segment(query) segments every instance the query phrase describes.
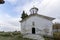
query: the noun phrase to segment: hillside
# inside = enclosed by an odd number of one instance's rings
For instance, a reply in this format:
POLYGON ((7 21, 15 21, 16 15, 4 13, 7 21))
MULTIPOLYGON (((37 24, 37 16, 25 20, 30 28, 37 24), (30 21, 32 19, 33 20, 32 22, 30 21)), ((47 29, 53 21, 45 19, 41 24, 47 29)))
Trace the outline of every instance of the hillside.
POLYGON ((20 32, 0 32, 0 40, 31 40, 33 39, 23 38, 20 32))

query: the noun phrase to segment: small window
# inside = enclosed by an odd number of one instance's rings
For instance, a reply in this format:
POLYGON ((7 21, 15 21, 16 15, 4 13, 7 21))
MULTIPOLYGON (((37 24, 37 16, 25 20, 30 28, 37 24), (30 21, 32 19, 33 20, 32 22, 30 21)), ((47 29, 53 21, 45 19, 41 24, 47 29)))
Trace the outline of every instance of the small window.
POLYGON ((35 34, 35 28, 33 26, 32 30, 32 34, 35 34))
POLYGON ((32 22, 33 27, 35 24, 35 22, 32 22))

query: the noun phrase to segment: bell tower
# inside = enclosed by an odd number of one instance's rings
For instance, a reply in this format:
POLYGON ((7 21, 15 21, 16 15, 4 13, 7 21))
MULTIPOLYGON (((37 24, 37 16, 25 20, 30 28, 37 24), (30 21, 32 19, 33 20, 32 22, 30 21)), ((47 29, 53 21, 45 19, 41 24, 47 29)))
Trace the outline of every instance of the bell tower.
POLYGON ((30 13, 33 14, 37 14, 38 10, 38 8, 34 7, 30 9, 30 13))

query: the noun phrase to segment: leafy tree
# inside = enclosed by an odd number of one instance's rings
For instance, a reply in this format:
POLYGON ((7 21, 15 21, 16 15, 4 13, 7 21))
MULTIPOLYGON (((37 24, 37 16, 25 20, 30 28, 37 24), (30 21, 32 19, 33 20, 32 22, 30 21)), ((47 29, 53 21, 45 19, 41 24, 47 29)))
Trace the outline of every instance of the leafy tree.
POLYGON ((60 27, 60 23, 55 23, 53 26, 53 30, 57 30, 53 32, 54 40, 60 40, 60 30, 59 32, 60 27))
POLYGON ((29 16, 24 12, 26 11, 23 11, 22 14, 21 18, 24 19, 29 16))
POLYGON ((6 2, 4 0, 0 0, 0 4, 4 4, 6 2))
POLYGON ((25 17, 28 17, 27 13, 26 12, 25 17))

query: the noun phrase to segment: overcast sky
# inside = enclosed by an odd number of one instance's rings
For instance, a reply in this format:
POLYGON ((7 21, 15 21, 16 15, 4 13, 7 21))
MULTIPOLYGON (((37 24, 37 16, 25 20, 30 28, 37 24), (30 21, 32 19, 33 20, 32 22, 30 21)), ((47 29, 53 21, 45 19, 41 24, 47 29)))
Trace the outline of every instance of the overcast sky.
POLYGON ((20 16, 21 18, 21 14, 24 9, 26 13, 29 14, 30 14, 29 10, 34 6, 38 8, 39 9, 38 14, 42 14, 43 15, 52 17, 57 18, 53 21, 56 22, 60 22, 59 19, 60 21, 60 0, 5 0, 5 4, 0 4, 0 31, 12 31, 19 30, 17 31, 21 30, 20 27, 21 27, 19 21, 21 20, 20 16))

